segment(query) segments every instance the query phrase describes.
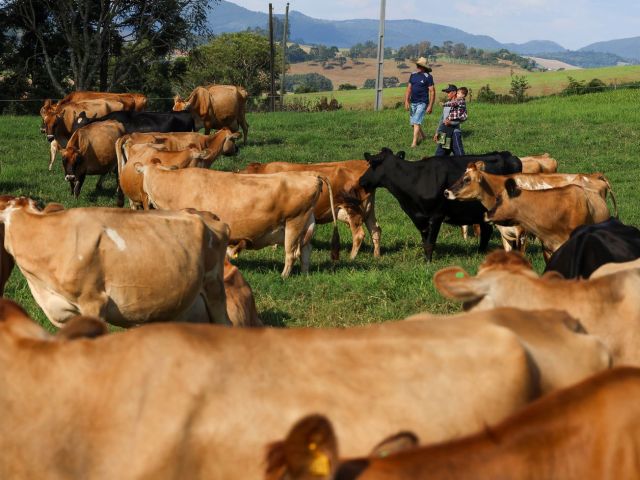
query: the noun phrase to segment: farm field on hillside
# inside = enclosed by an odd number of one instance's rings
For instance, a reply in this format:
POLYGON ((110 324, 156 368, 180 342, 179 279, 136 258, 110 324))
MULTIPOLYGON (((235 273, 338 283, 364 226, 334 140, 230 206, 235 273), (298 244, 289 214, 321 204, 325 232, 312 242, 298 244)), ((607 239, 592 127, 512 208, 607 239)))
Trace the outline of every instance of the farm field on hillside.
MULTIPOLYGON (((538 72, 514 71, 515 74, 525 76, 531 87, 526 93, 530 96, 545 96, 560 92, 567 86, 569 76, 586 83, 595 78, 602 80, 606 84, 617 84, 640 81, 640 66, 624 66, 593 69, 585 69, 566 71, 558 71, 538 72)), ((440 90, 449 83, 453 83, 459 86, 466 86, 471 89, 471 101, 482 86, 489 84, 493 91, 505 94, 509 92, 511 79, 509 69, 502 69, 502 74, 489 77, 482 77, 474 76, 470 65, 457 65, 460 69, 460 74, 451 76, 443 75, 436 69, 433 73, 437 91, 440 96, 440 90)), ((375 98, 375 89, 359 89, 357 90, 324 92, 308 94, 290 94, 286 96, 289 101, 293 101, 297 98, 318 98, 324 96, 337 99, 346 109, 372 109, 375 98)), ((399 102, 404 102, 405 87, 383 89, 383 99, 385 107, 393 107, 399 102)), ((406 82, 408 75, 399 78, 401 82, 406 82)), ((334 81, 334 89, 339 86, 334 81)), ((388 76, 386 69, 384 76, 388 76)))
MULTIPOLYGON (((347 226, 340 225, 342 245, 341 260, 334 268, 330 265, 328 246, 332 228, 320 225, 314 241, 310 275, 299 275, 297 265, 292 276, 284 282, 280 277, 284 255, 281 248, 242 252, 236 263, 253 288, 259 313, 267 324, 279 326, 345 326, 397 319, 422 311, 445 313, 459 311, 459 305, 445 300, 433 288, 431 278, 438 269, 451 265, 461 265, 473 274, 484 257, 476 252, 477 240, 463 241, 458 227, 444 225, 436 246, 433 264, 424 263, 419 234, 393 197, 385 190, 378 190, 376 206, 378 221, 382 228, 382 258, 374 260, 369 237, 355 261, 348 260, 351 239, 347 226)), ((490 105, 474 103, 470 106, 470 118, 464 125, 465 148, 470 154, 507 149, 520 156, 548 152, 558 160, 562 172, 604 172, 610 179, 617 197, 622 222, 640 226, 640 193, 636 187, 639 174, 640 114, 636 106, 640 100, 640 90, 627 90, 580 96, 544 98, 519 105, 490 105)), ((434 153, 433 144, 427 142, 414 151, 409 150, 410 131, 404 110, 389 109, 381 112, 346 111, 311 113, 251 114, 250 119, 249 143, 236 158, 226 158, 214 164, 215 169, 237 170, 251 162, 290 161, 307 163, 362 158, 365 151, 376 152, 383 146, 407 151, 408 158, 414 159, 434 153)), ((106 190, 94 191, 97 176, 88 178, 78 202, 71 197, 58 159, 51 173, 47 169, 49 146, 39 131, 39 117, 0 117, 0 194, 27 195, 45 202, 58 201, 67 207, 99 205, 114 206, 115 177, 105 182, 106 190)), ((33 300, 23 276, 16 270, 10 279, 6 295, 24 305, 30 314, 48 328, 52 328, 33 300)), ((527 253, 539 272, 544 269, 539 244, 534 244, 527 253)), ((439 106, 426 121, 427 132, 434 129, 441 110, 439 106)), ((495 232, 489 248, 498 248, 501 244, 495 232)))

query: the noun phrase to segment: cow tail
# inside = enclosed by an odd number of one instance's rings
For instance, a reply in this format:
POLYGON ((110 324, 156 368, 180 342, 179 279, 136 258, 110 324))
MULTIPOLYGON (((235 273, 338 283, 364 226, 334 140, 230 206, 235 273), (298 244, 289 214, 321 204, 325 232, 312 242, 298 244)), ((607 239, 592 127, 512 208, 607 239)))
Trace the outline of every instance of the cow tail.
POLYGON ((334 204, 334 199, 332 189, 329 181, 327 177, 323 176, 318 176, 327 186, 329 194, 330 201, 330 205, 333 221, 333 230, 331 242, 331 261, 339 261, 340 245, 340 241, 337 223, 336 210, 334 204))
POLYGON ((616 198, 613 192, 613 190, 609 181, 603 174, 602 176, 602 180, 607 184, 608 190, 609 193, 613 204, 614 210, 614 218, 619 219, 618 209, 617 204, 616 198))

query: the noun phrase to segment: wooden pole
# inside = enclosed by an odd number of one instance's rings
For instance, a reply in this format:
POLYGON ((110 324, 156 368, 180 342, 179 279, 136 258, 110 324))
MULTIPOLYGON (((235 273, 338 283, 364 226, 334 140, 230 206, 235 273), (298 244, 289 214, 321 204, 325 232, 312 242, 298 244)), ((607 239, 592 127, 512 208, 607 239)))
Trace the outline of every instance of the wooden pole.
POLYGON ((283 35, 282 50, 282 69, 281 84, 280 95, 281 93, 280 102, 280 106, 282 110, 284 106, 285 86, 286 60, 287 36, 288 19, 289 7, 289 3, 287 3, 286 6, 284 25, 283 35))
POLYGON ((270 109, 273 113, 275 110, 275 81, 274 70, 275 52, 274 43, 273 20, 273 5, 269 2, 269 29, 270 51, 270 83, 271 87, 270 92, 270 109))
POLYGON ((375 110, 377 111, 382 110, 383 106, 382 102, 383 78, 384 52, 384 34, 385 12, 385 0, 381 0, 380 19, 378 46, 377 72, 376 85, 376 89, 375 110))

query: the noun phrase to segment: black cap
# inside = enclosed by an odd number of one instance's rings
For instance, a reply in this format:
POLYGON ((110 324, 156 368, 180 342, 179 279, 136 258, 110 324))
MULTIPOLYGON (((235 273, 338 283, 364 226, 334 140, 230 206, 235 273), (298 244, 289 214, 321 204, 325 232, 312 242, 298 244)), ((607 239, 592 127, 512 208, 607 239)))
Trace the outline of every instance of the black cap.
POLYGON ((445 93, 454 92, 458 90, 458 89, 455 85, 451 84, 449 84, 447 88, 443 89, 442 88, 442 92, 447 92, 445 93))

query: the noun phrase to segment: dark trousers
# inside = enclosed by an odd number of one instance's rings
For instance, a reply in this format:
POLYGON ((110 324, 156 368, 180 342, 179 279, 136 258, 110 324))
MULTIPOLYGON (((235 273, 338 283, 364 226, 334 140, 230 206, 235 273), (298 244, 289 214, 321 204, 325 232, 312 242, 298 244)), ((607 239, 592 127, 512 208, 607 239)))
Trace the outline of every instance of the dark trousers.
POLYGON ((442 145, 438 144, 436 149, 435 156, 448 156, 452 153, 456 156, 461 156, 465 154, 463 145, 462 140, 462 134, 461 130, 456 128, 451 134, 451 149, 444 149, 442 145))

